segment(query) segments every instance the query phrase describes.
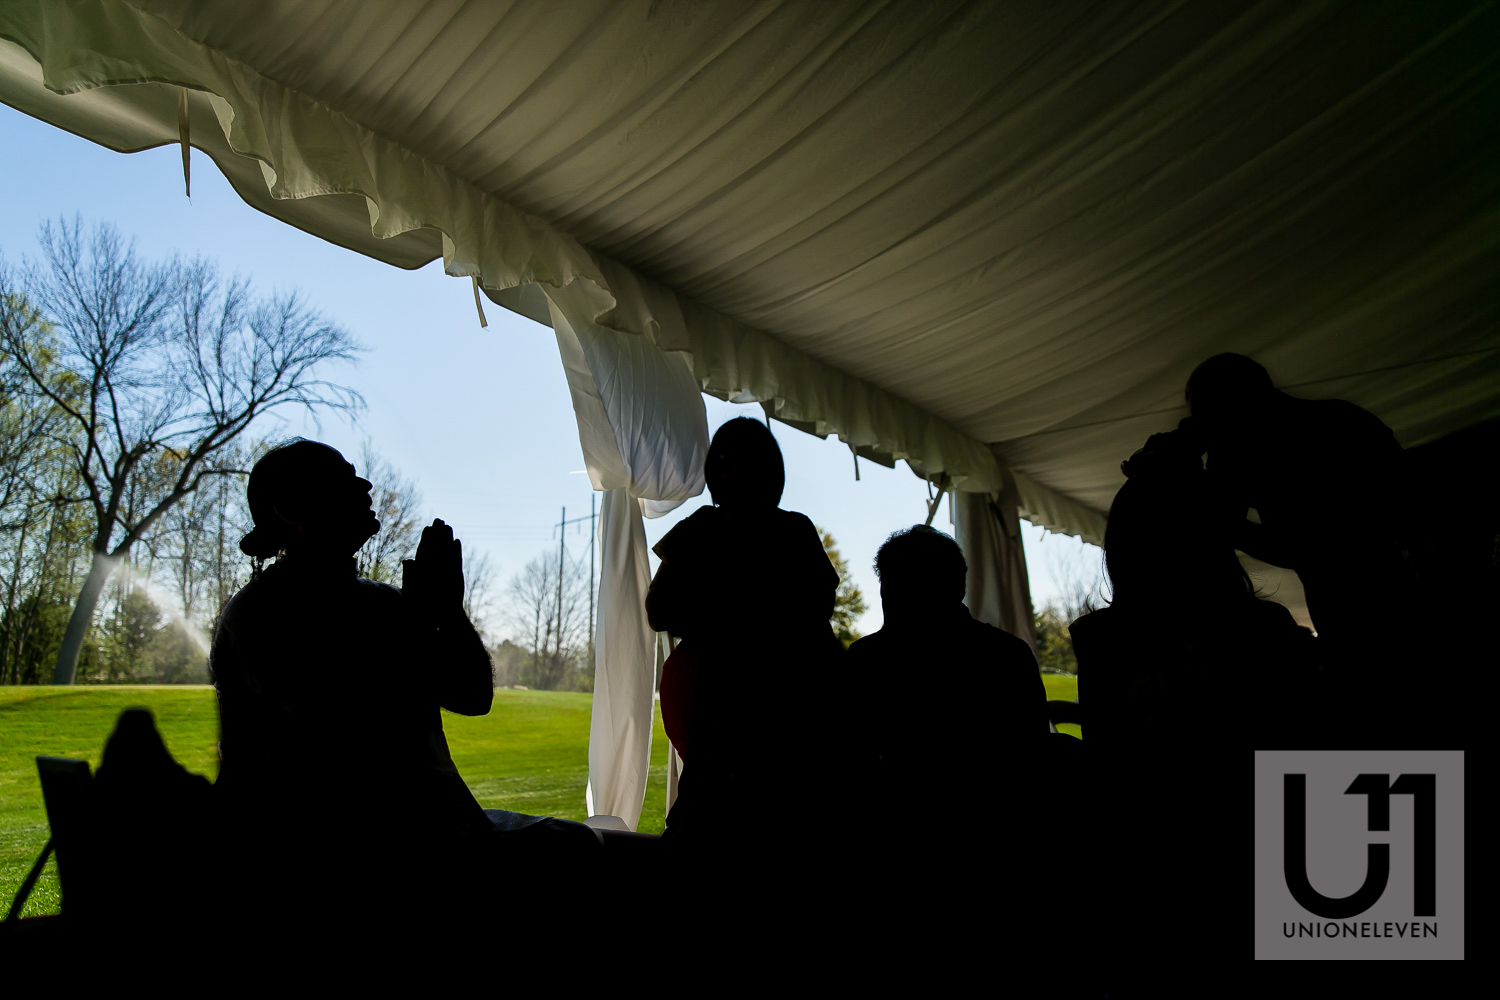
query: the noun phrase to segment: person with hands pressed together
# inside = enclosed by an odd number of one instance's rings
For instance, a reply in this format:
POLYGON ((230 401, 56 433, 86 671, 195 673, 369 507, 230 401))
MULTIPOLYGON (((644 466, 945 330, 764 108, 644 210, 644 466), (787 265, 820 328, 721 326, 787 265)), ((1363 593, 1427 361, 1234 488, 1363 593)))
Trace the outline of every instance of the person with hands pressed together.
POLYGON ((480 807, 458 773, 444 735, 440 708, 471 717, 488 713, 493 696, 491 664, 483 642, 463 611, 462 547, 441 519, 424 529, 415 558, 403 563, 403 589, 357 577, 355 552, 381 528, 371 506, 370 486, 336 450, 316 442, 300 440, 269 452, 256 463, 247 488, 254 529, 240 544, 248 556, 279 558, 230 599, 217 623, 210 660, 221 716, 221 774, 215 786, 224 876, 249 909, 277 906, 272 888, 294 877, 301 893, 325 889, 318 903, 356 921, 390 905, 391 892, 407 891, 427 901, 434 886, 459 884, 494 838, 497 822, 480 807))

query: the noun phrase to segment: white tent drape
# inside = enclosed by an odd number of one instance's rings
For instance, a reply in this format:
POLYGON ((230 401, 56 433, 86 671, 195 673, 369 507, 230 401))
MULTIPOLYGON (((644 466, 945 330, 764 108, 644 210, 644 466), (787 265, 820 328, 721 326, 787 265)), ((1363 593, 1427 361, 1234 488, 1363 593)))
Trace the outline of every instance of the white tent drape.
POLYGON ((617 816, 633 832, 638 824, 646 786, 652 733, 656 637, 643 616, 643 602, 650 579, 648 552, 638 501, 622 488, 605 492, 599 531, 602 557, 596 637, 595 680, 589 744, 589 773, 586 798, 588 816, 617 816))
POLYGON ((570 390, 587 470, 594 489, 606 491, 598 531, 602 557, 595 642, 595 688, 591 718, 587 815, 616 816, 632 831, 638 823, 647 781, 652 728, 656 638, 647 621, 643 604, 651 573, 641 513, 657 517, 702 491, 708 436, 704 403, 686 356, 660 349, 652 337, 621 333, 568 315, 582 305, 573 299, 581 291, 577 285, 543 291, 570 390))
POLYGON ((1023 638, 1035 651, 1036 643, 1033 610, 1017 505, 1017 494, 1013 477, 1005 476, 1007 489, 995 494, 957 492, 954 497, 956 535, 968 565, 965 602, 974 618, 1023 638))

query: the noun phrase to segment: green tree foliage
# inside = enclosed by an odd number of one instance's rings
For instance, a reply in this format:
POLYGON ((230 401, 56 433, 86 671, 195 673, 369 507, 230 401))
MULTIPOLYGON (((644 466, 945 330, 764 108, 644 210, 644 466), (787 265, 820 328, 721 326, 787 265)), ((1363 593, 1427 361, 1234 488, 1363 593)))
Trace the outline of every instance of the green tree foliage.
POLYGON ((528 678, 528 673, 533 657, 534 652, 505 638, 499 645, 489 648, 495 687, 531 686, 525 683, 528 678))
POLYGON ((1069 628, 1074 621, 1104 605, 1105 584, 1101 550, 1092 546, 1085 546, 1054 564, 1053 571, 1061 592, 1060 596, 1034 615, 1039 664, 1044 673, 1077 675, 1078 666, 1069 628))
POLYGON ((847 646, 861 637, 856 627, 857 621, 868 609, 861 591, 850 574, 847 563, 838 550, 836 541, 830 533, 820 527, 816 528, 821 538, 824 550, 838 575, 838 588, 835 595, 834 610, 830 622, 837 637, 847 646))
POLYGON ((1077 662, 1069 630, 1069 620, 1064 611, 1053 605, 1048 605, 1034 615, 1038 660, 1042 671, 1046 673, 1077 674, 1077 662))

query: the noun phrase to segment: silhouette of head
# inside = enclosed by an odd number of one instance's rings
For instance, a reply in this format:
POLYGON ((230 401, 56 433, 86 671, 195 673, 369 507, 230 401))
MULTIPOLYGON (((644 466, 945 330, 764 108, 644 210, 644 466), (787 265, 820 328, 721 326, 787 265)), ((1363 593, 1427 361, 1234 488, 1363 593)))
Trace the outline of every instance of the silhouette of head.
POLYGON ((1133 606, 1174 603, 1208 604, 1254 596, 1254 587, 1236 555, 1232 541, 1234 515, 1230 507, 1218 499, 1202 469, 1158 468, 1132 476, 1117 493, 1111 508, 1104 541, 1106 568, 1111 584, 1113 602, 1133 606))
POLYGON ((890 535, 876 554, 875 568, 880 584, 883 611, 887 620, 899 620, 930 613, 962 602, 965 595, 967 566, 960 547, 950 536, 924 525, 916 525, 890 535))
POLYGON ((337 450, 315 441, 299 440, 270 451, 255 464, 248 483, 248 501, 255 528, 240 541, 241 550, 254 557, 268 557, 284 551, 313 550, 349 556, 381 528, 374 515, 370 495, 372 487, 337 450))
POLYGON ((101 763, 100 778, 152 772, 175 765, 155 725, 153 715, 149 709, 142 707, 131 707, 122 711, 113 732, 106 742, 101 763))
POLYGON ((1267 370, 1249 357, 1232 353, 1223 353, 1209 358, 1197 367, 1188 379, 1185 394, 1192 416, 1211 431, 1236 426, 1254 420, 1263 404, 1275 395, 1276 390, 1267 370))
POLYGON ((768 428, 758 421, 747 418, 735 418, 722 425, 712 439, 705 465, 705 479, 715 505, 735 509, 774 508, 779 505, 785 482, 784 462, 778 444, 768 428))

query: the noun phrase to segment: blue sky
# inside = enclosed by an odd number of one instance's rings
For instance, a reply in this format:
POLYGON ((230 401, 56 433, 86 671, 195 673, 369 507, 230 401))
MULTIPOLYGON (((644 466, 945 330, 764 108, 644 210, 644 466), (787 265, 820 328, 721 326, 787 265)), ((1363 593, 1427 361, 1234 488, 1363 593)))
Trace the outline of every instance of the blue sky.
MULTIPOLYGON (((328 375, 361 391, 369 407, 355 422, 326 416, 318 428, 296 413, 283 428, 266 423, 257 430, 268 437, 300 434, 326 441, 352 458, 365 440, 423 489, 428 517, 440 516, 454 525, 467 550, 488 552, 502 583, 535 556, 556 550, 555 525, 564 506, 570 518, 589 510, 590 493, 583 463, 569 397, 552 331, 487 303, 488 329, 479 328, 469 282, 444 276, 440 260, 409 273, 315 238, 259 213, 239 200, 208 157, 193 151, 193 199, 184 198, 177 146, 120 155, 0 105, 0 250, 11 265, 36 254, 36 229, 43 219, 80 213, 86 222, 113 222, 148 255, 202 254, 250 278, 263 291, 299 289, 314 306, 349 329, 368 349, 360 364, 328 375)), ((877 629, 881 619, 872 557, 885 535, 925 518, 925 485, 901 462, 893 471, 862 461, 857 483, 847 447, 773 424, 786 458, 788 481, 782 506, 801 511, 834 534, 871 606, 861 629, 877 629)), ((1035 605, 1048 603, 1072 574, 1093 572, 1099 561, 1097 548, 1023 524, 1035 605)), ((742 413, 761 418, 759 406, 738 407, 706 397, 710 429, 742 413)), ((646 525, 651 543, 708 499, 706 495, 646 525)), ((951 531, 946 501, 934 524, 951 531)), ((574 528, 568 546, 588 544, 574 528)))

